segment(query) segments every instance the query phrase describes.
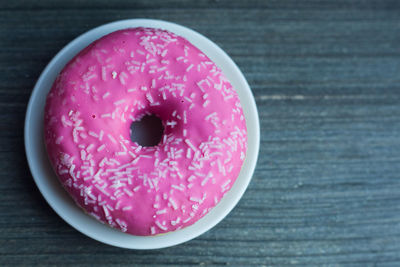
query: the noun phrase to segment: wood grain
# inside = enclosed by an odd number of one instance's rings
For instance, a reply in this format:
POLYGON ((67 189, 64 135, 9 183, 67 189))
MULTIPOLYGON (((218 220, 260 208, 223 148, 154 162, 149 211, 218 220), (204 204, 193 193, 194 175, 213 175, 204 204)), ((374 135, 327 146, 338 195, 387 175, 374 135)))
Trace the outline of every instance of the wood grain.
POLYGON ((0 178, 0 265, 74 265, 85 266, 116 265, 212 265, 262 266, 311 265, 400 266, 400 2, 363 0, 347 1, 189 1, 57 1, 1 1, 0 9, 0 178), (62 221, 42 198, 33 181, 26 163, 23 145, 23 124, 27 102, 36 80, 47 63, 61 48, 78 35, 94 27, 114 20, 145 17, 168 20, 193 28, 219 44, 235 61, 248 79, 258 106, 262 130, 260 155, 256 171, 247 192, 232 213, 215 228, 193 241, 171 248, 154 251, 133 251, 107 246, 85 237, 62 221))

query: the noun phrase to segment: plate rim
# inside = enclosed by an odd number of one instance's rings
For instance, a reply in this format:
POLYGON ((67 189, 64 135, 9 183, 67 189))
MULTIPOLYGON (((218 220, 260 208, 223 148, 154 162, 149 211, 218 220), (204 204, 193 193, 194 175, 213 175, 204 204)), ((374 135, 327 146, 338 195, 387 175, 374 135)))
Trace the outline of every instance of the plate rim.
MULTIPOLYGON (((254 173, 258 157, 260 141, 260 123, 256 103, 249 85, 243 74, 233 60, 216 44, 208 38, 189 28, 178 24, 162 20, 136 18, 138 19, 128 19, 115 21, 101 25, 83 33, 64 46, 50 61, 43 70, 35 84, 30 96, 25 115, 24 132, 24 138, 25 152, 29 168, 36 185, 46 201, 55 212, 68 224, 81 233, 93 239, 106 244, 122 248, 137 249, 158 249, 177 245, 188 241, 201 235, 212 228, 226 217, 230 213, 240 200, 248 186, 254 173), (138 240, 147 239, 153 241, 142 245, 136 243, 111 241, 100 237, 91 232, 85 231, 78 222, 79 218, 75 219, 67 216, 59 207, 46 187, 36 168, 37 164, 34 153, 33 142, 30 135, 31 125, 31 118, 33 117, 35 101, 42 89, 42 84, 47 77, 52 75, 51 70, 63 57, 67 57, 67 62, 81 50, 80 48, 76 53, 65 54, 74 50, 78 46, 86 46, 95 40, 113 31, 133 27, 149 27, 160 28, 168 30, 186 38, 214 61, 208 52, 213 51, 221 60, 226 62, 237 76, 238 80, 245 89, 241 92, 245 99, 252 116, 251 127, 253 135, 248 139, 248 149, 245 161, 248 171, 246 178, 238 189, 236 195, 232 195, 233 199, 232 203, 225 208, 223 214, 215 214, 216 218, 206 225, 195 231, 190 231, 197 223, 210 216, 223 201, 235 186, 236 182, 231 189, 217 205, 211 211, 198 221, 192 225, 180 230, 163 235, 142 237, 134 236, 115 230, 108 226, 104 226, 109 228, 108 232, 115 234, 116 238, 138 240), (210 46, 211 51, 205 51, 201 47, 204 45, 194 44, 198 41, 205 42, 204 46, 210 46), (178 232, 185 234, 176 236, 181 237, 177 240, 173 239, 174 234, 178 232), (131 238, 122 238, 121 234, 129 236, 131 238), (151 244, 158 239, 161 243, 151 244), (250 146, 253 150, 252 154, 249 153, 250 146), (189 39, 186 35, 192 35, 189 39)), ((65 191, 57 179, 54 173, 54 177, 61 188, 65 191)), ((82 215, 89 217, 78 206, 82 215)), ((248 119, 246 116, 246 124, 249 132, 249 126, 248 119)), ((101 224, 101 223, 91 218, 96 223, 101 224)), ((239 89, 235 89, 239 95, 239 89)), ((243 107, 243 99, 240 98, 243 107)), ((44 147, 44 141, 40 140, 44 147)), ((62 65, 61 69, 66 66, 62 65)), ((74 201, 69 197, 71 202, 74 201)))

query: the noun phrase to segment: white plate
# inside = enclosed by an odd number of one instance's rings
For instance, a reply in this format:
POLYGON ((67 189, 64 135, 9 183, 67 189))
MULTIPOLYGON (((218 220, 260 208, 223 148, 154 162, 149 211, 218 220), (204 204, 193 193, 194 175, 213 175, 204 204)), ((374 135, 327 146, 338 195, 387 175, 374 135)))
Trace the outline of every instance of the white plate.
POLYGON ((58 53, 45 68, 37 82, 31 95, 26 114, 24 134, 26 152, 29 166, 34 179, 41 193, 57 214, 73 227, 82 233, 98 241, 114 246, 133 249, 154 249, 172 246, 188 241, 200 235, 210 229, 223 219, 235 206, 238 202, 249 184, 255 168, 259 149, 259 120, 255 101, 248 84, 242 73, 229 56, 213 42, 193 30, 173 23, 158 20, 142 19, 130 19, 111 23, 98 27, 83 34, 71 42, 58 53), (246 120, 248 132, 248 152, 239 176, 231 190, 225 196, 218 205, 205 216, 194 224, 181 230, 162 235, 151 237, 134 236, 118 231, 100 223, 86 214, 76 206, 72 199, 62 187, 52 169, 47 157, 43 139, 43 123, 45 99, 56 77, 65 65, 69 61, 81 50, 92 42, 109 33, 117 30, 132 27, 151 27, 165 29, 184 37, 201 50, 220 67, 238 93, 242 104, 246 120))

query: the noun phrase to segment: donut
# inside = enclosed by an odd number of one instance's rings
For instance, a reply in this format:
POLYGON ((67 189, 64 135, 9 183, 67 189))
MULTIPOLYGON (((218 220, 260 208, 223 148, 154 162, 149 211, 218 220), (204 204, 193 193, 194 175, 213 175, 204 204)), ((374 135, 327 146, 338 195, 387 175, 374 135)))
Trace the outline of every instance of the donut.
POLYGON ((206 55, 184 38, 164 30, 152 28, 131 28, 113 32, 93 42, 74 57, 58 75, 46 99, 44 122, 44 137, 49 160, 60 182, 79 207, 104 224, 135 236, 151 236, 178 230, 193 224, 210 211, 232 187, 239 174, 246 155, 247 145, 247 132, 245 119, 238 95, 223 73, 206 55), (142 145, 131 139, 131 125, 147 116, 155 116, 162 122, 162 133, 159 142, 154 145, 142 145))

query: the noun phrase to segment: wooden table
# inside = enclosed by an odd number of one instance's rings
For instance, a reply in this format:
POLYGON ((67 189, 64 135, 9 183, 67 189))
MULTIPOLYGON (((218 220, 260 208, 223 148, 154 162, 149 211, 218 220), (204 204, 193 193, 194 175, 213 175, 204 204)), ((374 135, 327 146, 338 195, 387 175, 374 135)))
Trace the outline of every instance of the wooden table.
POLYGON ((244 266, 323 265, 400 266, 400 2, 371 0, 301 1, 204 1, 182 2, 177 0, 159 1, 60 1, 1 1, 0 6, 0 230, 0 266, 57 264, 96 266, 109 264, 150 265, 233 265, 244 266), (36 80, 50 59, 65 45, 78 35, 96 26, 112 21, 129 18, 156 18, 175 22, 190 27, 215 41, 234 59, 247 78, 257 102, 262 128, 260 154, 257 168, 247 192, 232 213, 216 227, 193 241, 171 248, 154 251, 135 251, 116 248, 99 243, 79 233, 64 222, 46 203, 34 183, 26 162, 23 140, 23 126, 27 102, 36 80))

